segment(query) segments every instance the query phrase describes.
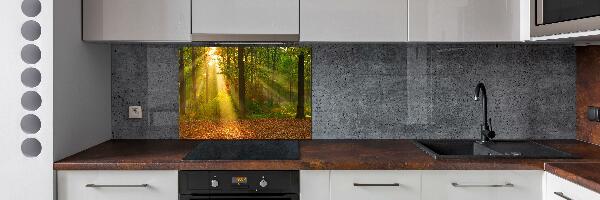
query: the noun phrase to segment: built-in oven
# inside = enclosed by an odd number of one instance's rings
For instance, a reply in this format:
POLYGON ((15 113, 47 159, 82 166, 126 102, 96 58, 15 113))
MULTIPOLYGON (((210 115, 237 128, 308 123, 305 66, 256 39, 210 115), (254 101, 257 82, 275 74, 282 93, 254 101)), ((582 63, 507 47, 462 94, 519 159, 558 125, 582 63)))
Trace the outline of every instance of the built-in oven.
POLYGON ((535 37, 563 34, 596 30, 600 30, 600 0, 532 0, 532 22, 531 35, 535 37))
POLYGON ((179 171, 179 200, 207 200, 211 199, 222 200, 299 200, 299 171, 179 171))

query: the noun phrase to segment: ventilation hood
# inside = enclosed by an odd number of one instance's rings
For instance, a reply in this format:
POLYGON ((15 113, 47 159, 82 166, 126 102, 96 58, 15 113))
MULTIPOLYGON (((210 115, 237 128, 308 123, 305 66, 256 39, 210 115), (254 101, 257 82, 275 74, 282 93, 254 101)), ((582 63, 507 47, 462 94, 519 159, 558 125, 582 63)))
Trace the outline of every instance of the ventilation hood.
POLYGON ((191 39, 195 42, 252 42, 256 43, 267 42, 299 42, 300 16, 299 0, 192 0, 192 35, 191 39))

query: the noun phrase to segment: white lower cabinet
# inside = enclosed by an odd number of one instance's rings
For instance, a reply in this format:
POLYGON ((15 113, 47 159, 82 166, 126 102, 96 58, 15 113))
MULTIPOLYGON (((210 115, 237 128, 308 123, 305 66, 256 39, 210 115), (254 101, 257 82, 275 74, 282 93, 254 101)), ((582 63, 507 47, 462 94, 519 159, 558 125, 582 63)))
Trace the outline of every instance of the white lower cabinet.
POLYGON ((544 195, 544 200, 600 200, 600 194, 585 188, 581 186, 549 173, 546 173, 546 189, 544 195))
POLYGON ((495 171, 481 170, 453 171, 424 171, 422 179, 423 200, 508 200, 542 200, 542 190, 543 171, 527 171, 509 170, 495 171))
POLYGON ((330 180, 330 170, 301 170, 300 173, 300 200, 330 200, 330 186, 329 188, 330 180))
POLYGON ((401 199, 406 200, 420 200, 421 174, 419 171, 385 171, 381 170, 373 171, 367 170, 351 171, 335 170, 331 171, 330 180, 331 200, 397 200, 401 199))
POLYGON ((178 200, 178 172, 173 170, 165 171, 154 171, 150 170, 136 171, 104 170, 78 170, 68 171, 57 171, 57 190, 58 200, 178 200))
POLYGON ((535 170, 400 170, 327 170, 315 171, 309 170, 300 172, 301 190, 300 200, 508 200, 543 200, 543 182, 544 172, 535 170))

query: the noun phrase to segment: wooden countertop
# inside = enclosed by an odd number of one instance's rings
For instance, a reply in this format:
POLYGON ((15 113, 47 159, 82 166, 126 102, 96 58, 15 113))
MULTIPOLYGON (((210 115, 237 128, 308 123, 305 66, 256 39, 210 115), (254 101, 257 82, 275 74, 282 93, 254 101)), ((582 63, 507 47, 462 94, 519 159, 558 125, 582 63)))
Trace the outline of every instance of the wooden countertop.
POLYGON ((600 146, 595 145, 575 140, 542 140, 537 142, 571 153, 581 159, 467 159, 435 160, 413 144, 411 140, 306 140, 300 142, 300 160, 276 160, 264 161, 248 160, 244 161, 226 160, 184 161, 183 157, 196 146, 196 141, 188 140, 111 140, 54 163, 54 170, 540 170, 544 170, 600 193, 600 146))
POLYGON ((530 159, 468 159, 436 160, 419 149, 409 140, 306 140, 300 142, 300 160, 241 161, 229 160, 186 161, 181 159, 195 147, 195 141, 189 140, 111 140, 54 163, 54 170, 300 170, 304 169, 319 170, 392 170, 396 169, 415 170, 511 170, 544 169, 544 163, 569 162, 600 162, 600 147, 595 145, 575 140, 544 140, 539 142, 561 150, 569 152, 582 159, 554 159, 550 160, 530 159))
POLYGON ((596 192, 600 193, 600 162, 590 163, 547 163, 545 166, 545 170, 551 173, 570 181, 585 187, 596 192))

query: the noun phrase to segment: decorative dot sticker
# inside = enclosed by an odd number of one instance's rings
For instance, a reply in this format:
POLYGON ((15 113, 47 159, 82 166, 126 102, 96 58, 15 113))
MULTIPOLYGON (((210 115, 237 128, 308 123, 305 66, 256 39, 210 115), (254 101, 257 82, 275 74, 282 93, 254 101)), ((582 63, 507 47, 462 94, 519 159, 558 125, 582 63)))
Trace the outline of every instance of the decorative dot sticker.
POLYGON ((21 103, 24 109, 28 110, 29 111, 34 111, 38 109, 41 105, 42 101, 41 97, 37 92, 33 91, 29 91, 24 93, 21 99, 21 103))
POLYGON ((37 139, 33 138, 28 138, 24 140, 21 145, 21 150, 23 154, 27 157, 37 157, 41 152, 42 148, 41 144, 37 139))
POLYGON ((38 0, 24 0, 21 5, 21 9, 23 13, 24 14, 29 17, 34 17, 38 15, 41 11, 41 2, 38 0))
POLYGON ((39 23, 35 21, 31 20, 29 20, 22 25, 21 29, 21 33, 24 38, 29 41, 33 41, 38 39, 40 37, 41 33, 41 27, 39 23))
POLYGON ((37 116, 32 114, 28 114, 23 117, 20 124, 23 131, 28 134, 34 134, 38 132, 41 128, 41 121, 37 116))
POLYGON ((29 44, 25 46, 24 46, 21 51, 21 57, 24 62, 28 64, 34 64, 38 62, 41 58, 41 52, 38 46, 37 46, 33 44, 29 44))
POLYGON ((39 85, 41 81, 41 75, 40 71, 34 68, 26 68, 21 74, 21 80, 22 84, 26 86, 31 88, 35 87, 39 85))

